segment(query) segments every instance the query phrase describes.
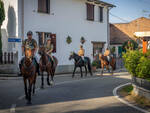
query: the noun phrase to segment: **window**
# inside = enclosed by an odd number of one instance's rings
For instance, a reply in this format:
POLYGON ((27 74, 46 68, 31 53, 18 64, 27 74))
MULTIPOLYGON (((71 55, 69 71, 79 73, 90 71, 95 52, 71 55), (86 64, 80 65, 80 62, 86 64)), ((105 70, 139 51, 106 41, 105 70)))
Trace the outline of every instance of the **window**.
POLYGON ((100 10, 100 22, 103 22, 103 7, 100 6, 99 8, 100 10))
POLYGON ((50 13, 50 0, 38 0, 38 12, 45 13, 50 13))
POLYGON ((47 38, 51 38, 52 39, 52 43, 54 47, 53 53, 56 53, 56 34, 49 33, 43 32, 37 32, 38 34, 39 42, 39 46, 47 45, 46 44, 47 38))
POLYGON ((94 20, 94 5, 92 4, 88 4, 87 2, 86 6, 87 4, 87 20, 95 21, 94 20))

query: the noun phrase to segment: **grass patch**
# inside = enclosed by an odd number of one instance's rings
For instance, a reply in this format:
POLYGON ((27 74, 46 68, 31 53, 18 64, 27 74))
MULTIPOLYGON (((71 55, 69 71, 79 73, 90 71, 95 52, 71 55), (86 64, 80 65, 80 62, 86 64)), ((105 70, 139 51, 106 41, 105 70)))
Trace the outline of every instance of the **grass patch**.
POLYGON ((142 96, 140 96, 136 95, 133 91, 133 86, 131 85, 127 85, 129 86, 126 86, 121 89, 120 90, 119 92, 121 96, 123 96, 124 99, 130 102, 135 103, 140 106, 149 110, 150 110, 150 100, 142 96))
POLYGON ((123 87, 121 90, 121 92, 128 93, 126 94, 131 94, 131 93, 133 90, 133 86, 131 85, 130 85, 123 87))

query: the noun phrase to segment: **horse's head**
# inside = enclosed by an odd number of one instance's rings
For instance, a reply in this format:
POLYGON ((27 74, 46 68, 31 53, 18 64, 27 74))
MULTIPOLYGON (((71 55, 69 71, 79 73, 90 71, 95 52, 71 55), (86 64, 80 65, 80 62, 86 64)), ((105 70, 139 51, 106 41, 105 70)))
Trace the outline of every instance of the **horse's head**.
POLYGON ((26 66, 30 66, 30 65, 32 62, 32 50, 28 48, 26 48, 25 51, 25 62, 26 66))
POLYGON ((44 46, 40 46, 39 49, 38 53, 42 56, 43 55, 45 54, 45 47, 44 46))
POLYGON ((74 59, 75 55, 75 53, 73 52, 71 52, 69 57, 69 61, 70 60, 74 59))

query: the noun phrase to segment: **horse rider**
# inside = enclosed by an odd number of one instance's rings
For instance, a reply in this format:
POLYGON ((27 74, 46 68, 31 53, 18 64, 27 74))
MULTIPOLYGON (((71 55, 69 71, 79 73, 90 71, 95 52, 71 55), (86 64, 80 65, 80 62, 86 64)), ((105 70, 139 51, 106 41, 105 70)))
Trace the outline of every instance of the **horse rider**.
POLYGON ((49 56, 51 61, 52 61, 52 65, 54 63, 54 59, 52 55, 52 53, 54 49, 54 47, 51 40, 53 39, 49 38, 48 37, 46 44, 46 52, 48 56, 49 56))
POLYGON ((82 45, 80 45, 80 51, 79 49, 78 54, 81 58, 81 60, 85 61, 84 57, 85 51, 82 45))
POLYGON ((105 56, 107 61, 110 62, 110 51, 107 47, 104 53, 104 57, 105 56))
MULTIPOLYGON (((27 33, 27 37, 29 37, 23 41, 22 46, 22 51, 24 55, 25 53, 25 49, 27 49, 27 48, 31 49, 32 53, 31 52, 32 56, 31 55, 32 58, 35 62, 37 69, 38 74, 40 74, 39 71, 39 65, 35 57, 35 56, 37 49, 37 44, 36 39, 35 41, 32 37, 33 35, 32 31, 28 31, 27 33)), ((22 58, 19 64, 19 65, 21 71, 21 67, 23 63, 24 59, 25 58, 22 58)))

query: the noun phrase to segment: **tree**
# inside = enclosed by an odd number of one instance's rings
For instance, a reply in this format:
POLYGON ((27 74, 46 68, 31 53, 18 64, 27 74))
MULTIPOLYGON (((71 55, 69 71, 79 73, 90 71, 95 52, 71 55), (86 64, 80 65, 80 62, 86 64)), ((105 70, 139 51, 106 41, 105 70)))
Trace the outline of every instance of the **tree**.
POLYGON ((138 48, 138 44, 133 40, 129 40, 125 42, 124 43, 122 47, 124 52, 126 52, 128 50, 136 50, 138 48))
POLYGON ((5 15, 4 4, 2 0, 0 0, 0 53, 2 53, 2 42, 1 29, 2 24, 5 19, 5 15))

